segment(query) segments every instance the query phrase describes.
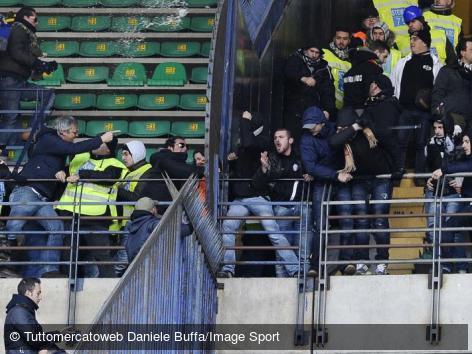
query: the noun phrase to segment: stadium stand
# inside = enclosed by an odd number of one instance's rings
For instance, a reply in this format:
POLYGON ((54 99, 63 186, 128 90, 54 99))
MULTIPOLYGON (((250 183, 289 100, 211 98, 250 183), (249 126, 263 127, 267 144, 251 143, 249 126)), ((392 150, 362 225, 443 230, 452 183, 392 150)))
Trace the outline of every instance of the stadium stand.
MULTIPOLYGON (((170 13, 168 8, 155 6, 156 1, 118 0, 24 0, 21 4, 37 7, 38 15, 38 36, 41 48, 51 60, 59 62, 59 69, 49 75, 45 74, 38 84, 55 88, 57 94, 52 115, 72 114, 86 124, 105 119, 120 121, 127 119, 133 123, 130 136, 141 136, 146 138, 150 148, 160 145, 171 132, 172 123, 189 119, 202 119, 206 100, 205 93, 208 70, 206 57, 211 46, 210 41, 214 20, 216 1, 188 1, 185 16, 179 16, 178 11, 170 13), (180 94, 183 89, 192 95, 180 94)), ((0 12, 16 9, 4 7, 19 5, 19 1, 2 0, 0 4, 0 12)), ((23 102, 20 109, 35 109, 36 102, 23 102)), ((195 134, 199 137, 190 141, 203 145, 203 134, 195 134)), ((82 126, 80 132, 86 131, 82 126)))

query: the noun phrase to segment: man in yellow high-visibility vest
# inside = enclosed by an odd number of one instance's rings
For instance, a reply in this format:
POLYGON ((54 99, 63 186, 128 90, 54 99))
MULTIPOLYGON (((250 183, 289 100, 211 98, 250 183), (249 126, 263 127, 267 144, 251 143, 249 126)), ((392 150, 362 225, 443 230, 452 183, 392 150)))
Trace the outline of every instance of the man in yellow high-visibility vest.
POLYGON ((418 5, 417 0, 372 0, 379 13, 380 19, 388 25, 388 27, 398 35, 408 35, 408 29, 406 25, 403 20, 403 13, 406 8, 413 5, 418 5))
POLYGON ((343 108, 344 92, 343 81, 345 73, 351 68, 351 64, 348 60, 349 57, 348 52, 350 41, 350 30, 341 27, 336 29, 333 40, 326 49, 323 49, 324 53, 324 59, 327 61, 331 71, 335 88, 336 108, 339 109, 343 108))
POLYGON ((462 24, 462 19, 452 14, 452 9, 455 5, 455 0, 435 0, 433 5, 431 7, 431 11, 427 11, 423 14, 425 19, 429 24, 431 28, 444 31, 449 41, 453 44, 454 48, 458 45, 462 30, 461 28, 462 24))
MULTIPOLYGON (((87 153, 76 155, 71 162, 69 168, 69 175, 66 179, 68 183, 62 196, 59 204, 56 208, 61 215, 92 216, 118 216, 116 205, 113 205, 117 196, 117 180, 123 178, 128 171, 125 165, 114 157, 117 145, 116 136, 111 142, 102 144, 99 148, 87 153), (105 179, 108 181, 89 181, 96 179, 105 179)), ((88 233, 80 234, 80 244, 85 244, 89 246, 110 246, 110 238, 109 231, 111 220, 79 220, 80 224, 80 231, 94 231, 94 233, 88 233)), ((116 277, 113 266, 109 265, 92 265, 84 266, 84 276, 91 277, 116 277)), ((87 261, 111 261, 110 250, 104 249, 83 252, 87 261)))

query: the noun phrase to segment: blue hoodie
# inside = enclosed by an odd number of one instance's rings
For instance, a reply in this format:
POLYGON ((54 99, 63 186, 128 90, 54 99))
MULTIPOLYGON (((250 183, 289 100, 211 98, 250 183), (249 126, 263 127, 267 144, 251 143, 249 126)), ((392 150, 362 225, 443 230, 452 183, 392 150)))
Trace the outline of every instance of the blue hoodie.
POLYGON ((325 125, 318 135, 313 136, 311 132, 307 129, 303 129, 300 144, 300 149, 302 162, 306 172, 314 177, 315 181, 322 182, 326 180, 336 180, 337 176, 336 159, 334 150, 331 149, 328 143, 328 138, 335 133, 335 124, 327 120, 322 111, 317 107, 313 106, 305 110, 302 121, 302 125, 324 123, 325 125))

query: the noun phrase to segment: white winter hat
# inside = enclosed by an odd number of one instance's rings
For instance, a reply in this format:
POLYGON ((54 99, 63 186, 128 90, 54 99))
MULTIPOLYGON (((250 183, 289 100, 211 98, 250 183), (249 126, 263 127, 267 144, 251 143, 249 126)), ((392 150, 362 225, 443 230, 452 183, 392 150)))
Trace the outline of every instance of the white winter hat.
POLYGON ((124 150, 128 150, 130 153, 132 157, 135 164, 145 159, 146 155, 146 149, 144 144, 140 141, 129 141, 131 142, 126 143, 123 149, 124 150))

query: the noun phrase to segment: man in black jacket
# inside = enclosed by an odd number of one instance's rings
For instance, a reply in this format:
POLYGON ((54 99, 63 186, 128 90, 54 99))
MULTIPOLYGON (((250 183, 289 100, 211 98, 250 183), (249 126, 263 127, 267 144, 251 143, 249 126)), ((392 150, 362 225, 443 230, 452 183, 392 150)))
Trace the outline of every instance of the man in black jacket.
MULTIPOLYGON (((166 139, 164 148, 150 156, 150 162, 152 166, 148 178, 155 178, 162 179, 164 173, 167 173, 171 179, 181 179, 174 182, 178 188, 184 183, 183 179, 189 178, 192 174, 196 174, 198 177, 202 177, 204 173, 204 167, 192 165, 186 163, 187 157, 187 144, 184 138, 177 136, 166 139)), ((163 214, 172 200, 171 196, 164 181, 147 183, 143 188, 140 197, 146 196, 164 203, 158 205, 158 213, 163 214)))
POLYGON ((459 61, 445 66, 441 68, 435 81, 432 93, 432 102, 431 106, 432 114, 440 113, 451 116, 454 120, 454 129, 453 133, 455 137, 467 128, 470 124, 472 117, 472 38, 462 38, 457 49, 457 54, 460 59, 459 61))
MULTIPOLYGON (((397 166, 388 145, 384 146, 376 134, 377 128, 381 137, 387 135, 383 130, 386 124, 380 123, 382 110, 379 105, 375 110, 367 109, 361 119, 356 121, 356 114, 340 116, 337 123, 339 132, 330 138, 330 145, 337 149, 344 149, 345 163, 344 171, 360 176, 372 176, 371 179, 362 179, 352 181, 351 191, 353 200, 367 201, 370 194, 373 200, 387 200, 391 198, 392 186, 391 180, 372 177, 379 174, 394 174, 397 170, 397 166)), ((379 77, 370 85, 370 94, 371 100, 376 97, 380 100, 382 90, 379 85, 384 88, 386 95, 392 95, 392 89, 390 81, 387 77, 379 77)), ((370 270, 367 265, 362 263, 362 260, 369 260, 369 249, 360 249, 355 252, 354 257, 359 262, 356 267, 356 274, 369 274, 370 270)), ((371 206, 374 215, 384 215, 389 213, 389 203, 376 203, 371 206)), ((373 228, 381 230, 389 229, 388 218, 378 217, 373 220, 373 228)), ((390 244, 390 234, 386 231, 375 234, 376 244, 390 244)), ((351 208, 357 215, 365 215, 369 213, 368 203, 356 204, 351 208)), ((355 245, 365 245, 369 243, 369 233, 357 232, 355 245)), ((379 248, 377 251, 376 260, 389 260, 388 248, 379 248)), ((371 227, 368 220, 360 218, 355 220, 356 228, 361 229, 367 229, 371 227)), ((387 274, 386 264, 378 263, 374 270, 376 274, 387 274)), ((383 102, 387 111, 396 107, 383 102)), ((396 112, 397 118, 400 112, 396 112)), ((391 124, 395 124, 392 120, 391 124)))
MULTIPOLYGON (((62 246, 63 234, 57 233, 64 230, 62 221, 47 219, 49 217, 58 217, 52 205, 34 205, 38 202, 54 201, 59 193, 60 184, 66 181, 65 169, 67 156, 82 153, 97 148, 104 142, 110 142, 113 138, 113 134, 108 132, 94 138, 77 143, 73 143, 78 134, 76 119, 69 117, 61 117, 56 120, 56 129, 44 128, 38 134, 37 141, 33 146, 29 156, 29 160, 24 166, 20 174, 14 177, 20 182, 14 189, 10 195, 9 201, 20 204, 11 206, 10 217, 41 216, 45 218, 37 221, 46 231, 53 232, 48 236, 47 247, 62 246), (56 179, 58 182, 45 182, 27 181, 31 179, 56 179)), ((12 233, 8 235, 10 245, 16 245, 16 235, 22 230, 27 220, 12 219, 7 221, 7 230, 12 233)), ((50 250, 42 252, 41 260, 45 262, 59 261, 60 251, 50 250)), ((40 273, 55 272, 59 269, 57 265, 44 264, 40 273)))
POLYGON ((352 64, 351 70, 347 71, 343 79, 344 85, 344 107, 362 111, 365 103, 369 95, 369 89, 372 77, 382 73, 383 71, 382 67, 377 63, 378 57, 373 51, 365 47, 357 47, 349 50, 349 60, 352 64))
POLYGON ((301 122, 303 113, 308 107, 315 106, 319 107, 325 114, 327 118, 335 116, 335 93, 332 76, 327 62, 323 58, 324 51, 320 45, 313 44, 299 49, 287 59, 284 71, 285 75, 285 94, 284 117, 284 127, 291 131, 294 139, 298 141, 302 131, 301 122))
MULTIPOLYGON (((302 172, 302 163, 299 154, 295 151, 293 146, 294 140, 289 130, 285 129, 277 129, 274 134, 274 141, 275 151, 265 151, 261 153, 261 166, 257 171, 253 179, 255 187, 259 189, 269 188, 269 194, 271 201, 278 201, 292 204, 275 205, 274 210, 276 216, 288 216, 301 217, 301 220, 276 220, 281 231, 288 231, 285 236, 291 245, 299 246, 299 257, 303 263, 305 271, 309 269, 308 257, 312 248, 313 237, 312 228, 311 210, 307 203, 301 205, 302 197, 306 202, 308 193, 308 186, 303 183, 302 179, 308 182, 312 180, 312 177, 302 172), (276 181, 279 179, 297 179, 289 181, 276 181)), ((283 277, 288 275, 283 266, 277 265, 276 272, 278 277, 283 277)))
MULTIPOLYGON (((38 20, 38 17, 35 10, 30 7, 23 7, 17 13, 8 41, 7 50, 0 53, 0 98, 2 110, 9 110, 14 111, 19 109, 20 101, 33 101, 39 98, 40 102, 39 109, 49 110, 52 106, 54 101, 54 92, 50 89, 45 89, 38 85, 32 84, 27 81, 33 73, 41 78, 43 73, 50 73, 57 69, 56 61, 46 62, 39 59, 43 54, 41 50, 35 33, 38 20), (33 89, 43 89, 38 92, 33 89), (21 91, 18 89, 25 89, 28 91, 21 91)), ((18 113, 4 113, 0 127, 2 129, 12 129, 17 128, 17 119, 18 113)), ((2 132, 0 135, 0 144, 9 145, 17 145, 18 138, 18 133, 2 132)))
MULTIPOLYGON (((269 203, 269 192, 266 186, 259 187, 253 183, 252 178, 260 166, 261 153, 267 150, 269 145, 268 138, 263 132, 263 128, 255 119, 252 123, 253 116, 250 112, 245 111, 242 116, 241 125, 241 142, 237 154, 230 154, 231 164, 231 177, 238 179, 252 179, 250 180, 230 182, 230 193, 234 203, 228 208, 227 217, 233 216, 239 219, 225 219, 222 226, 223 232, 223 240, 225 247, 234 247, 236 234, 243 221, 239 217, 250 215, 273 217, 274 215, 272 207, 269 203)), ((262 227, 269 233, 268 237, 274 246, 290 246, 285 236, 281 234, 278 224, 272 219, 261 220, 262 227)), ((298 273, 298 260, 296 254, 291 250, 277 250, 277 256, 283 261, 288 263, 283 266, 290 277, 298 273)), ((234 249, 225 251, 224 262, 230 262, 224 265, 218 276, 222 277, 230 277, 234 276, 236 256, 234 249)))
POLYGON ((4 326, 4 341, 7 354, 20 353, 40 353, 46 352, 63 353, 64 351, 57 347, 55 343, 46 341, 35 340, 39 334, 44 333, 43 329, 36 319, 35 312, 38 308, 39 302, 42 300, 40 280, 36 278, 26 278, 21 280, 18 286, 18 294, 14 294, 7 306, 7 313, 4 326), (30 331, 30 334, 25 333, 30 331))

